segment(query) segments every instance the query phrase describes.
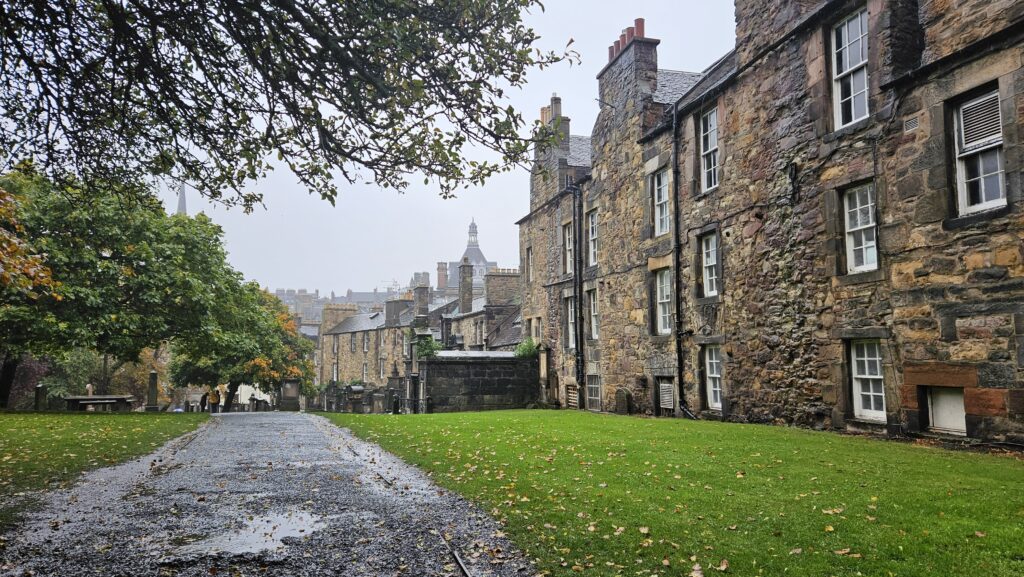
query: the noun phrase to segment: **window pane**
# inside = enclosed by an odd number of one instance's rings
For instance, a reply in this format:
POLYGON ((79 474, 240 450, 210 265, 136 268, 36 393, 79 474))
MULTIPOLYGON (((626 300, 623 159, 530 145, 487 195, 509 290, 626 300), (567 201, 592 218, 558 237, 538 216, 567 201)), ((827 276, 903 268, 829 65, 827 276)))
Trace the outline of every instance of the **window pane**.
POLYGON ((980 175, 980 159, 978 155, 973 155, 964 159, 964 163, 966 174, 966 178, 969 180, 977 179, 980 175))
POLYGON ((982 203, 982 197, 980 187, 980 180, 974 180, 967 183, 967 189, 968 205, 974 205, 982 203))
POLYGON ((981 153, 982 174, 990 174, 999 171, 999 149, 992 149, 981 153))
POLYGON ((841 118, 844 125, 852 121, 853 115, 852 108, 852 104, 850 100, 846 100, 842 103, 841 110, 841 118))
POLYGON ((867 114, 867 92, 862 92, 853 97, 853 118, 857 119, 865 117, 867 114))

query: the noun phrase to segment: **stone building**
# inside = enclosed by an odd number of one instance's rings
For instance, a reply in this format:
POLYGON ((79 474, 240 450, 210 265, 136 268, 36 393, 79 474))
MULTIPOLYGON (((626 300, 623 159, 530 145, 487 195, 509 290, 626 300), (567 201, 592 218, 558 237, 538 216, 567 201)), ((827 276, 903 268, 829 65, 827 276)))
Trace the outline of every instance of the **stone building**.
POLYGON ((1024 72, 1021 68, 1024 4, 1011 0, 966 0, 957 4, 903 0, 736 0, 737 47, 700 74, 680 96, 657 102, 656 41, 644 38, 642 22, 620 38, 598 80, 602 110, 591 136, 591 160, 566 187, 564 150, 538 154, 531 190, 531 214, 520 222, 524 267, 523 319, 549 348, 562 404, 577 406, 570 389, 583 375, 595 387, 578 403, 611 411, 628 390, 637 409, 677 413, 685 409, 709 418, 903 434, 940 434, 1019 442, 1024 440, 1024 223, 1021 214, 1021 121, 1024 116, 1024 72), (565 242, 569 239, 579 275, 565 270, 565 242), (539 178, 545 170, 563 179, 539 178))
POLYGON ((447 318, 447 326, 443 329, 444 343, 450 348, 481 351, 494 350, 514 350, 521 340, 521 331, 512 329, 510 325, 520 314, 519 293, 521 282, 519 270, 494 268, 485 274, 482 296, 475 296, 474 288, 473 267, 467 260, 460 267, 460 296, 457 313, 447 318))
MULTIPOLYGON (((524 331, 549 348, 551 357, 547 397, 568 406, 582 406, 595 410, 615 410, 616 395, 630 395, 638 408, 650 412, 656 399, 648 393, 654 384, 676 379, 677 368, 671 327, 666 332, 648 306, 661 271, 671 269, 672 245, 670 238, 652 225, 669 226, 664 214, 652 218, 652 204, 643 176, 646 164, 639 140, 660 122, 667 109, 700 79, 700 74, 659 69, 657 59, 658 40, 646 37, 642 18, 624 32, 609 53, 609 62, 598 75, 598 97, 602 107, 590 137, 570 135, 570 118, 563 116, 561 99, 554 95, 541 120, 562 135, 557 146, 537 152, 531 177, 530 213, 519 221, 524 290, 522 308, 524 331)), ((658 211, 668 198, 661 182, 658 211)))

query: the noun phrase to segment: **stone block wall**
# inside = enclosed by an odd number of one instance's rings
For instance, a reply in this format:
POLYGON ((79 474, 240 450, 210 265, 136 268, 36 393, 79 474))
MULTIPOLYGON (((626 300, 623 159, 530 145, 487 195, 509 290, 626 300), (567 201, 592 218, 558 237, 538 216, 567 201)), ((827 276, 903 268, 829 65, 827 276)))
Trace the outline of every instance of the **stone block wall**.
POLYGON ((478 411, 525 408, 538 401, 539 395, 538 375, 539 371, 536 359, 521 359, 513 357, 496 357, 492 358, 439 358, 420 361, 420 370, 425 392, 432 402, 434 412, 478 411))
POLYGON ((504 305, 513 303, 519 300, 519 292, 522 282, 519 270, 513 269, 495 269, 486 273, 484 282, 486 302, 493 305, 504 305))

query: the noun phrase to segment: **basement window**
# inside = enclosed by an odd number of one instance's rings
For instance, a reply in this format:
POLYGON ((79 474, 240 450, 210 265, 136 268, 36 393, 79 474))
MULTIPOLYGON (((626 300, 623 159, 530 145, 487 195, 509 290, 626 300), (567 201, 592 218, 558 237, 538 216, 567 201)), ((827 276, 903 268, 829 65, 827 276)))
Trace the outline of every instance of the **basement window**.
POLYGON ((885 422, 886 418, 884 392, 884 379, 882 369, 881 341, 856 341, 851 344, 851 355, 853 395, 853 413, 856 418, 879 422, 885 422))
POLYGON ((934 432, 962 436, 966 436, 966 418, 964 404, 964 389, 955 387, 928 387, 929 429, 934 432))
POLYGON ((704 363, 705 383, 707 403, 708 408, 714 410, 722 410, 722 371, 721 348, 719 345, 706 345, 704 348, 704 363))
POLYGON ((657 376, 655 380, 659 396, 659 407, 663 412, 667 411, 670 412, 675 410, 675 390, 674 379, 671 377, 657 376))
POLYGON ((601 411, 602 407, 601 392, 601 379, 600 375, 587 375, 586 378, 587 396, 586 400, 587 404, 587 409, 593 411, 601 411))

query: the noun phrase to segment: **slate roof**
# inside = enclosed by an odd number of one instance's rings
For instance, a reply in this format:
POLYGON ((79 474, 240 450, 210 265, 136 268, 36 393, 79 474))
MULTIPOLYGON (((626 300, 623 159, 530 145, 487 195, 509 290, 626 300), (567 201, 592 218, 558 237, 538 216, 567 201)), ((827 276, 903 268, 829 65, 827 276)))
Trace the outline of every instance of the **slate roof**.
POLYGON ((662 104, 674 104, 678 99, 689 91, 704 76, 699 73, 662 69, 657 70, 657 87, 653 95, 654 102, 662 104))
POLYGON ((682 98, 679 102, 679 108, 683 109, 695 103, 699 103, 705 95, 721 87, 727 80, 731 78, 737 67, 735 51, 730 51, 704 71, 703 76, 682 98))
POLYGON ((385 320, 385 314, 380 312, 353 315, 343 320, 330 330, 323 334, 337 334, 366 331, 375 329, 383 325, 385 320))
POLYGON ((574 135, 570 135, 569 142, 569 153, 567 161, 570 166, 583 167, 591 167, 591 140, 589 136, 574 135))
POLYGON ((499 322, 487 337, 488 346, 493 348, 517 345, 522 341, 522 334, 521 330, 522 316, 521 309, 518 308, 499 322))

